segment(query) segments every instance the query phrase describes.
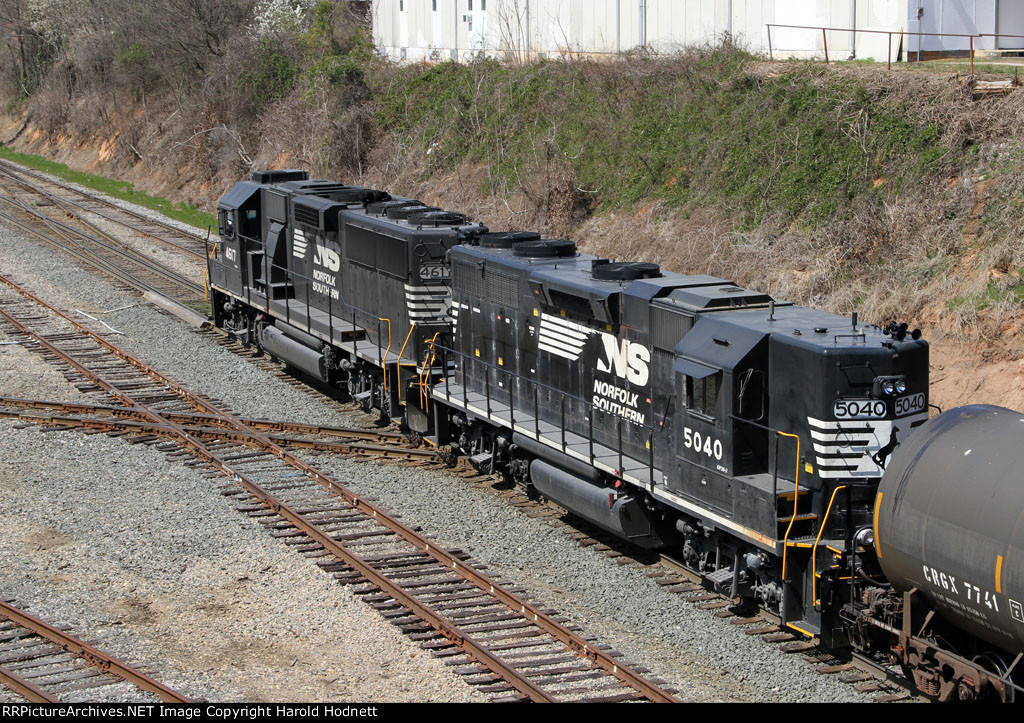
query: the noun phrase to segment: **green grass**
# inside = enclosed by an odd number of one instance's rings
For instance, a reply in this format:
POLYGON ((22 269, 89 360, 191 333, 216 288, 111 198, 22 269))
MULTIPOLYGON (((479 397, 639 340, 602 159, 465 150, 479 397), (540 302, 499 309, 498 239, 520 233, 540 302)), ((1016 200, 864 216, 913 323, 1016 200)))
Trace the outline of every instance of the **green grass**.
MULTIPOLYGON (((946 74, 958 72, 962 74, 970 72, 970 62, 969 57, 957 60, 927 61, 919 63, 911 63, 901 64, 901 70, 912 70, 933 72, 946 74)), ((976 59, 974 65, 975 74, 987 73, 1010 76, 1024 75, 1024 58, 1016 58, 1003 63, 983 62, 976 59)))
POLYGON ((159 212, 168 217, 204 230, 217 222, 214 216, 185 203, 177 203, 136 190, 132 184, 127 182, 73 170, 61 163, 51 161, 41 156, 17 152, 0 145, 0 158, 59 177, 67 181, 81 185, 116 198, 130 202, 159 212))
POLYGON ((979 312, 1000 304, 1008 304, 1019 309, 1024 303, 1024 281, 1017 279, 1009 279, 1001 283, 989 280, 984 291, 976 294, 955 297, 947 301, 947 310, 956 311, 969 308, 979 312))
POLYGON ((402 69, 403 79, 378 90, 377 121, 387 131, 431 150, 427 173, 450 170, 469 160, 488 167, 492 194, 514 189, 526 178, 569 172, 574 186, 585 189, 588 211, 624 207, 656 198, 684 211, 717 204, 731 209, 741 228, 753 228, 769 214, 811 230, 831 220, 855 199, 872 193, 876 178, 889 180, 885 192, 915 188, 923 177, 940 177, 961 152, 943 146, 941 129, 926 122, 863 79, 840 77, 821 80, 820 65, 797 61, 775 77, 752 76, 746 65, 754 58, 732 48, 694 51, 674 59, 635 58, 618 64, 544 62, 511 68, 492 61, 402 69))

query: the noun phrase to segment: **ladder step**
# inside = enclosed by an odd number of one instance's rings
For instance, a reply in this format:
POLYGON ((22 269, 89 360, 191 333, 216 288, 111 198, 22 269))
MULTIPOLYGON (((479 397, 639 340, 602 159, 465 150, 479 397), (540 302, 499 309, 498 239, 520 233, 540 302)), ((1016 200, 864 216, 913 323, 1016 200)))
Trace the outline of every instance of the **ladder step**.
POLYGON ((706 579, 716 585, 733 580, 734 573, 732 568, 723 568, 707 575, 706 579))

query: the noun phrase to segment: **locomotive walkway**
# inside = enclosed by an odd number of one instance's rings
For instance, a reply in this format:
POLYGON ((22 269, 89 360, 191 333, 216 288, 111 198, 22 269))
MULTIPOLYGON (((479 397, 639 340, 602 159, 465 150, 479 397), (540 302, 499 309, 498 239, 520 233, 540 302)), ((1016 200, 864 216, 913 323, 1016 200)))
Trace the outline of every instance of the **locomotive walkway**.
MULTIPOLYGON (((270 431, 242 419, 177 384, 1 275, 0 315, 12 336, 56 365, 84 391, 96 392, 133 412, 116 420, 109 405, 105 414, 110 425, 142 425, 121 429, 137 435, 159 434, 168 440, 158 448, 175 457, 190 456, 214 476, 228 479, 221 492, 236 499, 239 510, 257 518, 276 536, 317 562, 422 645, 451 664, 470 682, 497 700, 565 701, 674 701, 673 693, 620 660, 619 655, 584 637, 552 612, 529 602, 522 592, 482 573, 463 553, 443 549, 288 451, 270 431), (193 433, 200 427, 210 434, 193 433)), ((75 417, 101 416, 98 406, 80 405, 75 417)), ((65 421, 40 413, 47 424, 73 424, 70 414, 65 421)))

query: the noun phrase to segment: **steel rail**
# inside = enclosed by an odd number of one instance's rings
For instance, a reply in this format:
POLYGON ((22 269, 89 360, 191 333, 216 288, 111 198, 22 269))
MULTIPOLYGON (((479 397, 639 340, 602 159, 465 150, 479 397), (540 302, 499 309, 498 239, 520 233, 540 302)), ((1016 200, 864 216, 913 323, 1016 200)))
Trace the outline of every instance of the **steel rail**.
MULTIPOLYGON (((262 445, 255 441, 251 435, 234 430, 218 428, 190 426, 170 423, 160 424, 122 420, 109 420, 7 411, 0 409, 0 418, 15 418, 42 425, 90 429, 98 431, 127 432, 142 435, 157 435, 165 437, 177 437, 182 430, 194 438, 236 442, 254 448, 263 449, 262 445)), ((404 459, 437 459, 437 451, 429 449, 416 449, 364 444, 352 444, 293 438, 272 434, 268 438, 284 447, 305 449, 339 454, 404 459)))
MULTIPOLYGON (((222 417, 241 432, 249 432, 264 445, 264 449, 348 502, 352 506, 436 560, 525 618, 578 655, 610 674, 653 702, 677 702, 674 697, 572 632, 535 606, 507 590, 494 580, 461 562, 458 558, 339 484, 322 472, 296 457, 263 435, 244 426, 240 420, 217 409, 214 405, 182 388, 163 375, 0 274, 0 280, 25 297, 65 320, 96 343, 157 381, 164 383, 169 391, 212 414, 222 417)), ((360 558, 319 529, 312 526, 297 512, 264 490, 246 474, 238 471, 182 429, 177 436, 207 463, 231 477, 264 505, 287 520, 357 571, 373 584, 413 611, 479 662, 500 675, 518 691, 536 701, 552 700, 549 695, 491 653, 471 636, 465 635, 438 614, 426 607, 360 558)), ((157 412, 134 400, 18 321, 1 307, 0 314, 56 356, 80 371, 113 396, 147 413, 159 424, 160 418, 157 412)))
MULTIPOLYGON (((188 703, 192 701, 115 658, 40 620, 0 600, 0 615, 29 630, 66 651, 82 658, 93 667, 122 679, 143 690, 154 693, 164 702, 173 703, 188 703)), ((50 702, 53 700, 48 698, 42 702, 50 702)))
MULTIPOLYGON (((164 222, 118 205, 103 197, 90 192, 74 188, 59 181, 45 177, 41 174, 6 161, 0 161, 0 169, 18 182, 31 188, 31 185, 18 178, 18 174, 52 185, 113 209, 117 212, 139 221, 165 230, 173 234, 193 240, 198 244, 203 243, 203 237, 198 233, 186 231, 164 222)), ((205 258, 204 252, 193 250, 146 231, 124 223, 116 219, 88 208, 68 199, 64 200, 97 215, 161 241, 201 258, 205 258)), ((45 196, 53 195, 44 191, 45 196)))
POLYGON ((32 703, 56 703, 60 701, 56 698, 51 696, 41 689, 35 686, 25 679, 1 666, 0 667, 0 683, 14 691, 32 703))
MULTIPOLYGON (((116 255, 144 268, 165 281, 195 293, 199 297, 205 297, 205 287, 181 275, 164 265, 133 250, 126 248, 119 248, 47 216, 26 206, 13 198, 0 196, 0 200, 18 208, 33 217, 69 242, 79 245, 78 254, 74 250, 60 244, 56 244, 64 249, 112 274, 129 285, 161 295, 167 295, 162 291, 149 285, 128 272, 120 269, 98 255, 81 248, 82 243, 91 243, 106 249, 116 255)), ((50 243, 55 242, 43 234, 18 221, 8 214, 0 214, 14 223, 24 230, 28 231, 50 243)))
MULTIPOLYGON (((520 692, 536 702, 554 702, 554 698, 492 654, 470 636, 465 636, 438 614, 421 603, 366 562, 310 523, 294 509, 263 489, 255 480, 218 457, 215 453, 185 430, 178 428, 175 433, 196 455, 243 487, 259 501, 361 574, 369 581, 428 622, 437 630, 458 645, 480 663, 497 673, 520 692)), ((5 309, 0 308, 0 314, 21 332, 32 337, 50 353, 87 376, 113 396, 129 402, 133 400, 101 377, 10 315, 5 309)), ((70 322, 103 346, 114 347, 1 275, 2 280, 23 295, 70 322)), ((135 403, 136 407, 158 422, 159 414, 144 405, 135 403)), ((420 548, 430 554, 432 546, 424 540, 420 548)), ((318 481, 328 479, 320 473, 310 469, 318 481)), ((382 523, 386 522, 385 516, 374 513, 373 517, 382 523)), ((458 571, 459 562, 452 557, 452 569, 458 571)), ((122 352, 119 356, 127 361, 134 360, 122 352)), ((267 440, 267 447, 277 447, 267 440)), ((463 564, 463 571, 470 570, 463 564)))
MULTIPOLYGON (((240 421, 250 428, 274 432, 290 432, 304 434, 355 438, 379 441, 399 441, 406 440, 406 436, 398 432, 375 431, 366 429, 325 426, 282 421, 245 418, 239 417, 240 421)), ((138 410, 128 407, 89 404, 72 402, 60 402, 0 396, 0 406, 27 409, 53 409, 73 414, 104 414, 116 417, 137 418, 143 415, 138 410)), ((196 414, 158 410, 161 416, 170 422, 187 426, 198 426, 221 427, 227 424, 223 418, 211 415, 196 414)))
POLYGON ((198 292, 205 292, 205 288, 162 263, 137 251, 114 238, 88 221, 68 211, 69 215, 96 231, 100 236, 105 237, 106 241, 91 237, 85 231, 52 218, 11 197, 0 196, 0 200, 20 209, 41 221, 70 241, 75 241, 69 235, 108 250, 139 265, 151 270, 173 284, 198 292))
POLYGON ((71 200, 48 192, 43 189, 13 175, 9 175, 10 179, 29 193, 41 196, 49 201, 55 206, 74 218, 100 236, 115 244, 125 246, 122 242, 86 218, 83 214, 93 214, 131 230, 137 233, 171 245, 176 249, 205 260, 205 254, 194 250, 186 249, 145 231, 93 210, 87 208, 71 200))

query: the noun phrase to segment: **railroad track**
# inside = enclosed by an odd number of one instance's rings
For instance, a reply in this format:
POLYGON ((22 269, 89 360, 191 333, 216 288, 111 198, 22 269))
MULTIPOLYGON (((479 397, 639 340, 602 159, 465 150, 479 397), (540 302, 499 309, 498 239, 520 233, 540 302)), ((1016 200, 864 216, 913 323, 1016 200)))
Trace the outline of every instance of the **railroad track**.
POLYGON ((900 702, 915 699, 922 700, 912 683, 893 671, 890 666, 866 656, 822 647, 818 640, 796 635, 784 629, 779 618, 769 611, 740 606, 740 601, 710 590, 699 575, 674 558, 639 548, 596 527, 554 503, 532 497, 518 487, 505 485, 499 477, 480 472, 468 464, 461 464, 454 474, 474 486, 485 488, 501 497, 503 504, 513 506, 529 517, 542 520, 560 529, 578 545, 595 550, 621 566, 633 566, 655 581, 662 588, 727 624, 741 627, 747 635, 807 663, 816 674, 833 676, 875 702, 900 702))
MULTIPOLYGON (((160 412, 162 423, 155 423, 149 415, 137 408, 81 404, 14 398, 0 396, 0 418, 13 418, 45 426, 52 430, 80 429, 92 432, 106 432, 112 436, 131 434, 133 442, 154 442, 160 439, 173 439, 182 431, 198 439, 222 442, 234 442, 260 449, 261 443, 251 432, 230 428, 224 418, 203 414, 160 412)), ((403 435, 369 430, 319 426, 277 421, 241 419, 246 428, 262 433, 266 438, 283 447, 350 456, 412 460, 436 460, 438 455, 435 450, 411 448, 403 435), (379 444, 358 443, 359 439, 374 441, 379 444)))
POLYGON ((138 412, 135 419, 117 419, 120 425, 140 419, 167 439, 159 448, 174 457, 189 455, 212 474, 228 478, 221 493, 234 498, 239 510, 259 519, 274 535, 320 564, 416 641, 453 665, 467 680, 497 700, 673 701, 673 691, 663 689, 661 681, 645 679, 643 671, 620 660, 621 656, 584 637, 550 611, 532 603, 520 591, 484 574, 463 554, 443 549, 368 501, 356 495, 245 421, 186 389, 121 350, 100 335, 0 275, 0 316, 12 336, 57 366, 82 389, 94 392, 138 412), (172 415, 197 414, 218 418, 222 438, 200 438, 172 415))
MULTIPOLYGON (((462 459, 456 476, 498 492, 504 498, 503 503, 516 507, 529 516, 547 520, 562 527, 580 546, 591 547, 622 565, 635 565, 645 568, 645 574, 662 586, 703 610, 734 625, 742 626, 749 635, 786 653, 800 656, 820 675, 833 675, 860 693, 873 696, 874 702, 898 702, 915 698, 918 694, 910 682, 895 674, 885 664, 863 656, 831 651, 820 647, 817 641, 800 637, 782 628, 778 617, 764 610, 744 611, 736 609, 736 601, 708 590, 698 575, 677 561, 664 556, 656 556, 611 536, 553 503, 532 498, 516 487, 494 490, 495 477, 478 471, 462 459)), ((242 344, 234 336, 209 325, 197 332, 321 402, 347 414, 357 411, 356 405, 341 402, 316 383, 292 372, 286 366, 256 349, 242 344)), ((438 459, 425 458, 413 462, 423 466, 442 466, 438 459)))
MULTIPOLYGON (((59 249, 111 279, 124 288, 168 298, 185 307, 205 313, 208 308, 205 286, 201 280, 205 266, 193 249, 188 251, 177 249, 175 253, 188 253, 190 261, 185 265, 195 267, 191 273, 181 272, 182 266, 167 258, 160 260, 151 248, 141 247, 129 239, 116 237, 88 217, 92 212, 63 198, 51 195, 21 178, 15 179, 6 174, 0 162, 0 217, 12 225, 51 246, 59 249)), ((130 226, 131 233, 140 233, 130 226)), ((201 251, 199 257, 206 258, 201 251)))
POLYGON ((76 214, 88 214, 125 228, 135 234, 197 259, 205 266, 206 252, 206 237, 185 230, 123 207, 98 195, 79 189, 6 161, 0 161, 0 178, 6 178, 24 188, 27 193, 40 199, 45 203, 64 209, 73 208, 76 214))
POLYGON ((79 693, 87 689, 110 686, 126 682, 138 689, 140 699, 173 703, 190 703, 190 699, 168 688, 134 667, 128 665, 67 633, 17 608, 9 601, 0 601, 0 683, 30 702, 39 703, 74 702, 79 693))

